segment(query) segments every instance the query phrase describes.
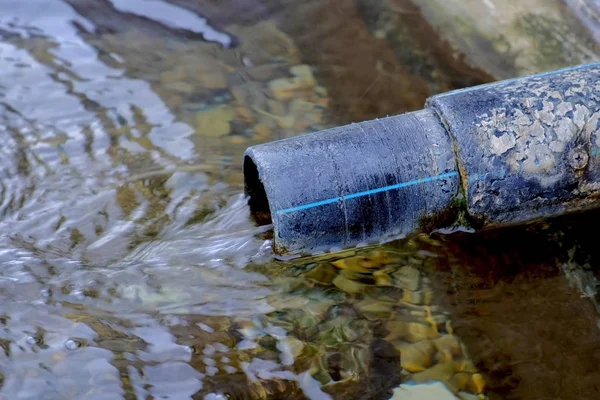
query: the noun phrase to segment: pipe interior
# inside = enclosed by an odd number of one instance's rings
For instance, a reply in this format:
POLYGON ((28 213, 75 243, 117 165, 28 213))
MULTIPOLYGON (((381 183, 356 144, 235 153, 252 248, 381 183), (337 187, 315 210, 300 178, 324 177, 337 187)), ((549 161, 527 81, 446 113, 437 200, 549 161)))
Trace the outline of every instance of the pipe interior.
POLYGON ((248 202, 250 209, 251 215, 255 222, 261 225, 268 225, 272 223, 272 221, 269 204, 265 190, 259 176, 258 170, 251 157, 247 156, 244 159, 243 168, 245 183, 245 191, 249 198, 248 202))

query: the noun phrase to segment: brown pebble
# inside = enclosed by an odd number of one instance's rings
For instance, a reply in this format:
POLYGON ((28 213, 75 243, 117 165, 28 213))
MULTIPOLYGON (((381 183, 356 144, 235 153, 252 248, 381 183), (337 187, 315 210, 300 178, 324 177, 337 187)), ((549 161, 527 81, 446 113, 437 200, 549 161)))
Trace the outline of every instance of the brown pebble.
POLYGON ((245 122, 251 122, 255 120, 254 116, 250 110, 248 108, 244 107, 236 107, 235 111, 238 119, 245 122))
POLYGON ((366 319, 370 321, 374 321, 383 319, 386 320, 391 318, 393 314, 394 310, 394 304, 387 302, 371 299, 363 300, 356 304, 356 308, 361 312, 366 319))
POLYGON ((266 139, 271 137, 271 130, 268 125, 267 125, 263 123, 259 123, 254 126, 254 131, 257 137, 258 138, 262 139, 266 139))
POLYGON ((273 100, 269 99, 268 101, 267 99, 268 110, 268 114, 269 112, 271 118, 275 118, 279 116, 284 116, 288 114, 287 106, 286 103, 277 100, 273 100))
POLYGON ((196 114, 196 132, 200 135, 204 136, 217 137, 229 134, 230 130, 230 122, 235 116, 235 110, 231 107, 227 105, 220 105, 200 112, 196 114))
POLYGON ((475 366, 472 362, 472 361, 465 359, 457 361, 454 362, 454 364, 456 373, 457 372, 467 372, 473 374, 478 372, 477 368, 475 366))
POLYGON ((393 280, 388 274, 383 271, 376 271, 373 273, 373 277, 375 280, 375 284, 378 286, 392 286, 393 280))
POLYGON ((418 305, 431 305, 433 302, 434 294, 432 290, 427 290, 413 291, 405 289, 403 293, 402 300, 407 303, 418 305))
POLYGON ((277 124, 280 128, 285 129, 290 129, 294 127, 295 123, 295 118, 292 116, 284 116, 286 117, 281 117, 277 118, 277 124))
POLYGON ((314 79, 313 76, 312 70, 311 70, 310 66, 309 66, 305 64, 300 64, 302 65, 296 65, 291 67, 289 71, 293 75, 297 77, 301 77, 305 78, 314 79))
POLYGON ((440 381, 446 383, 453 376, 455 372, 454 367, 452 363, 441 363, 421 372, 416 373, 412 375, 412 380, 418 383, 421 383, 433 381, 440 381))
POLYGON ((270 81, 268 85, 270 94, 277 99, 283 101, 290 100, 297 96, 297 92, 309 90, 315 86, 314 78, 312 76, 308 77, 303 77, 281 78, 270 81))
POLYGON ((336 269, 332 265, 328 263, 321 263, 303 275, 305 278, 313 280, 323 284, 331 284, 337 273, 336 269))
POLYGON ((334 278, 332 282, 336 287, 344 292, 351 294, 356 294, 364 292, 368 287, 367 285, 357 282, 348 278, 345 273, 347 271, 340 271, 340 273, 334 278))
POLYGON ((296 358, 301 354, 304 347, 304 343, 300 340, 294 337, 290 336, 288 336, 286 340, 287 343, 290 349, 291 354, 296 358))
POLYGON ((472 375, 473 385, 474 383, 476 393, 480 394, 484 392, 486 386, 485 381, 483 377, 480 373, 477 373, 472 375))
POLYGON ((450 362, 451 361, 462 356, 462 348, 460 343, 457 338, 453 335, 447 334, 435 339, 434 343, 438 351, 438 358, 442 361, 450 362))
POLYGON ((397 341, 393 343, 400 353, 401 366, 409 372, 414 373, 423 371, 430 367, 433 363, 433 356, 436 351, 434 344, 428 340, 412 343, 397 341))
POLYGON ((456 372, 450 379, 448 383, 449 388, 455 393, 461 391, 465 391, 472 392, 472 386, 473 388, 472 379, 472 374, 465 372, 456 372))
MULTIPOLYGON (((322 97, 325 98, 328 94, 328 93, 327 89, 321 86, 317 86, 314 90, 317 95, 322 97)), ((325 108, 327 105, 328 104, 324 104, 325 108)), ((325 99, 323 100, 327 100, 329 99, 325 99)))
POLYGON ((413 292, 418 290, 420 286, 420 272, 417 268, 410 266, 401 267, 397 272, 393 274, 399 287, 406 289, 413 292))
POLYGON ((439 336, 437 329, 426 323, 415 321, 411 322, 407 321, 389 321, 386 325, 386 329, 390 332, 386 339, 386 340, 393 341, 399 339, 405 340, 411 342, 416 342, 428 339, 433 339, 439 336))
POLYGON ((234 145, 238 145, 247 144, 248 140, 248 139, 243 136, 239 135, 234 135, 229 138, 230 143, 234 145))

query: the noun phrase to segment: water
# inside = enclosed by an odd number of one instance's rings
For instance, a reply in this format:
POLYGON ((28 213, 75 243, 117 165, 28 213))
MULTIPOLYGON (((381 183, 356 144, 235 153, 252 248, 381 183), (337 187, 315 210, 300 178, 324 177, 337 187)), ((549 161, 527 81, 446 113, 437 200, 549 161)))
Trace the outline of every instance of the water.
POLYGON ((419 236, 385 246, 287 262, 274 260, 267 228, 253 225, 242 194, 241 155, 247 146, 339 124, 420 108, 429 94, 494 80, 494 76, 455 57, 412 3, 342 2, 211 2, 26 0, 0 3, 0 296, 0 399, 59 399, 234 398, 245 399, 371 399, 406 398, 417 389, 410 384, 440 382, 463 398, 595 398, 598 337, 594 287, 580 283, 593 282, 593 253, 594 243, 580 232, 590 215, 547 227, 485 235, 419 236), (288 91, 277 90, 290 75, 300 78, 288 91), (533 246, 553 245, 557 251, 536 253, 533 246))

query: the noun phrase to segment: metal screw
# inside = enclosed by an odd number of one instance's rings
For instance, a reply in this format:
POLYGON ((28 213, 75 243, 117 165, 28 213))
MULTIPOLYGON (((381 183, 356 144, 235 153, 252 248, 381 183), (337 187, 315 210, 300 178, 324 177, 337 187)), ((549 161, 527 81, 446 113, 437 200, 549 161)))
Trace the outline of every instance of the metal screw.
POLYGON ((573 169, 578 170, 585 168, 587 166, 589 159, 587 152, 581 147, 576 147, 570 151, 568 156, 569 164, 573 169))

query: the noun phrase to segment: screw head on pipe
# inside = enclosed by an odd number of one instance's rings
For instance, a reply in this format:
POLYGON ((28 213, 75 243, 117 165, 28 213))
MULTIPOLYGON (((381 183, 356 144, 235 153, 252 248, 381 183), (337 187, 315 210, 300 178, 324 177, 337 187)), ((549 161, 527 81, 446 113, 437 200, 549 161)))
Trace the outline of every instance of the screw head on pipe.
POLYGON ((586 167, 590 158, 584 148, 582 146, 571 149, 568 155, 568 160, 569 164, 572 168, 576 170, 580 170, 586 167))

